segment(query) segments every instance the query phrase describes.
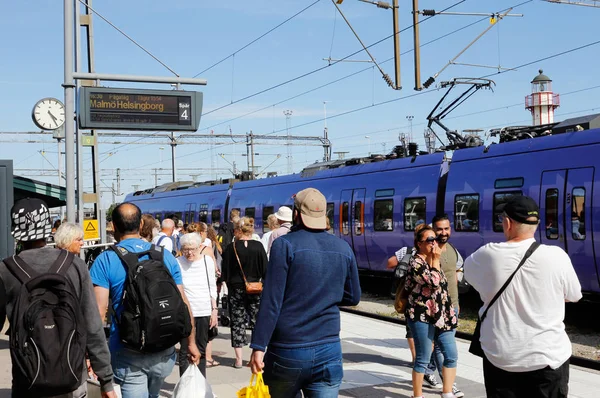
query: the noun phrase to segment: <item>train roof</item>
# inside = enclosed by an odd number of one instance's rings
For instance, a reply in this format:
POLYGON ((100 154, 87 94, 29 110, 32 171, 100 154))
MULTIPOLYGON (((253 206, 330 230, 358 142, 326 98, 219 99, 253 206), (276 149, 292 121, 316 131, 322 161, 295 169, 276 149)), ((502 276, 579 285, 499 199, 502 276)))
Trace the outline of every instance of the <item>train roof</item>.
POLYGON ((593 130, 575 131, 575 132, 552 135, 530 139, 525 139, 497 144, 492 144, 488 146, 483 146, 458 150, 453 152, 452 163, 477 159, 482 159, 515 154, 520 153, 528 153, 551 149, 585 145, 592 143, 600 143, 600 129, 591 129, 593 130))

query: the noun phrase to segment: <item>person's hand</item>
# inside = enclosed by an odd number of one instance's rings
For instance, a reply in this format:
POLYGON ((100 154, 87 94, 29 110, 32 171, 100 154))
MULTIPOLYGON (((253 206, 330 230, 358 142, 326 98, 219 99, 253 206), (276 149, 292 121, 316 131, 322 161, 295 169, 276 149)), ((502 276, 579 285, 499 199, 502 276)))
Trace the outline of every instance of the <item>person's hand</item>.
POLYGON ((438 262, 440 258, 442 253, 442 249, 438 246, 437 242, 434 242, 434 245, 431 252, 432 258, 434 260, 438 260, 438 262))
POLYGON ((102 392, 101 395, 102 398, 117 398, 117 395, 115 391, 113 389, 112 391, 106 392, 102 392))
POLYGON ((264 356, 264 352, 262 351, 254 350, 251 357, 250 362, 250 367, 253 374, 257 374, 262 372, 264 367, 264 363, 263 360, 264 356))
POLYGON ((212 311, 211 315, 210 320, 209 328, 212 328, 218 325, 218 320, 217 311, 212 311))
POLYGON ((189 362, 193 364, 198 365, 200 360, 201 354, 195 343, 191 344, 188 344, 188 358, 189 362))

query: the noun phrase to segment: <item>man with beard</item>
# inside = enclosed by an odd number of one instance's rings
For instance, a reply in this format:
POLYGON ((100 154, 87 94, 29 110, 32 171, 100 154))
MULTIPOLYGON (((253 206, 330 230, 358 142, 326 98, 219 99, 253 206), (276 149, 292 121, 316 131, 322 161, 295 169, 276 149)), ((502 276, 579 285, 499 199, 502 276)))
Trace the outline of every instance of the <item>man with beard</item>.
MULTIPOLYGON (((459 314, 458 274, 462 272, 463 258, 452 244, 448 242, 451 235, 451 226, 447 214, 435 216, 432 221, 432 227, 437 236, 437 242, 442 252, 440 259, 441 268, 445 275, 448 281, 448 291, 450 295, 452 304, 457 315, 459 314)), ((432 355, 432 359, 429 366, 429 370, 434 370, 437 366, 440 376, 443 362, 443 355, 438 344, 436 344, 432 355)), ((464 397, 464 393, 457 388, 456 384, 453 385, 453 394, 458 398, 464 397)), ((433 373, 430 375, 425 375, 431 377, 435 382, 435 377, 433 373)), ((452 333, 457 331, 453 328, 452 333)), ((430 385, 433 383, 427 381, 430 385)))

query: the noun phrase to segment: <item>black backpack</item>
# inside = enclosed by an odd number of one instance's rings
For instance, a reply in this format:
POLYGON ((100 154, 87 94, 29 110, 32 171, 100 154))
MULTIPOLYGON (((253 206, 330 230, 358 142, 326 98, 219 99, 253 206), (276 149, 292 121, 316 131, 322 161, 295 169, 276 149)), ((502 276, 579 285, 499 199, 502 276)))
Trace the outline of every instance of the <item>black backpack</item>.
POLYGON ((234 237, 233 234, 233 223, 227 223, 221 225, 218 232, 217 237, 218 240, 221 245, 223 252, 225 251, 228 246, 232 243, 234 237))
POLYGON ((412 250, 409 250, 403 257, 395 268, 394 270, 391 294, 394 299, 399 288, 403 289, 405 284, 408 273, 409 264, 412 257, 412 250))
POLYGON ((154 245, 147 251, 136 253, 131 253, 119 246, 111 246, 112 250, 118 255, 126 269, 127 275, 124 283, 122 303, 123 309, 120 318, 116 317, 122 343, 128 347, 137 351, 150 353, 164 350, 175 345, 190 335, 192 327, 190 313, 172 276, 163 261, 164 248, 154 245), (150 258, 140 262, 139 258, 147 255, 150 258))
POLYGON ((51 396, 64 394, 74 391, 84 382, 83 378, 85 367, 86 339, 86 328, 79 298, 71 281, 65 274, 75 258, 72 253, 62 250, 57 259, 46 273, 39 273, 34 270, 18 256, 13 256, 3 260, 9 270, 22 284, 10 320, 10 349, 15 385, 25 388, 28 396, 51 396))

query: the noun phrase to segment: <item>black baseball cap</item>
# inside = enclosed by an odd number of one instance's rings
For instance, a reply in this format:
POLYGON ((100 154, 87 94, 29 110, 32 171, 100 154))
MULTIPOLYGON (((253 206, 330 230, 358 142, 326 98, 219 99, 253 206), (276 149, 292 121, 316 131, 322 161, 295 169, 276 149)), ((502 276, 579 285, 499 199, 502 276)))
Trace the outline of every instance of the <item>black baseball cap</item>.
POLYGON ((539 208, 536 202, 531 197, 518 195, 511 198, 504 206, 502 210, 509 218, 523 224, 537 225, 539 221, 539 208), (533 217, 535 217, 535 220, 527 220, 533 217))
POLYGON ((50 236, 52 227, 50 215, 47 204, 42 200, 35 198, 26 198, 18 201, 14 204, 11 210, 11 233, 17 241, 32 241, 44 239, 50 236))

